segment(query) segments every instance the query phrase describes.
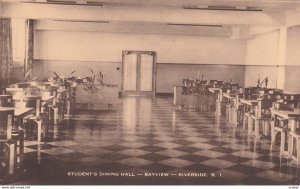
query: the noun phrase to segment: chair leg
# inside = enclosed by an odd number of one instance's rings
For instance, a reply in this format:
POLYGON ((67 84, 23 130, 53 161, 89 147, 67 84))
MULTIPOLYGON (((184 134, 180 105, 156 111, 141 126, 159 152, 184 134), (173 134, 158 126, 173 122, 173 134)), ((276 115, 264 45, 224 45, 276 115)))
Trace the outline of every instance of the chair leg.
POLYGON ((67 104, 67 115, 70 115, 71 111, 71 103, 70 99, 68 99, 67 104))
POLYGON ((270 124, 268 120, 264 120, 263 123, 263 132, 264 136, 269 136, 270 134, 270 124))
POLYGON ((255 123, 254 134, 256 138, 260 138, 260 132, 259 134, 260 126, 260 120, 256 119, 255 118, 255 123))
POLYGON ((285 137, 286 137, 284 132, 281 132, 281 140, 280 149, 280 153, 283 154, 285 149, 285 137))
POLYGON ((13 140, 17 141, 16 142, 16 163, 21 164, 23 162, 24 146, 24 132, 25 131, 21 130, 19 131, 18 131, 17 135, 13 136, 13 140))
POLYGON ((244 115, 243 120, 243 129, 246 129, 246 124, 248 121, 248 116, 244 115))
POLYGON ((274 130, 274 134, 272 131, 271 134, 271 138, 270 151, 274 150, 275 142, 275 137, 276 135, 274 130))
POLYGON ((37 122, 36 120, 37 126, 37 138, 38 142, 41 142, 42 136, 42 122, 43 121, 39 120, 37 122))
POLYGON ((271 141, 275 141, 275 121, 273 120, 270 121, 271 131, 271 141))
POLYGON ((19 163, 22 163, 23 162, 24 148, 24 131, 19 131, 19 156, 18 154, 19 159, 19 163))
POLYGON ((9 158, 8 169, 8 173, 11 174, 9 175, 14 174, 15 158, 15 153, 16 155, 15 150, 16 150, 15 145, 14 143, 10 143, 9 146, 9 158))
POLYGON ((253 121, 251 117, 249 115, 248 120, 248 135, 251 136, 253 132, 253 121))
POLYGON ((54 116, 54 124, 55 126, 58 122, 58 109, 56 106, 54 109, 53 107, 54 114, 53 118, 54 116))
POLYGON ((296 142, 296 146, 297 160, 297 167, 300 163, 300 140, 299 138, 296 142))

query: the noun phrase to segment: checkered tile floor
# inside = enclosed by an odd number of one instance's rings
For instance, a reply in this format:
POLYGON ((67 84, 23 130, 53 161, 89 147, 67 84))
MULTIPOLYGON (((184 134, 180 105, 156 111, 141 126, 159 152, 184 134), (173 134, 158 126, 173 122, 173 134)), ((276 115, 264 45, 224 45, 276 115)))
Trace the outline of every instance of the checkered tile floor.
POLYGON ((60 125, 54 127, 45 141, 40 143, 26 141, 24 170, 19 172, 14 178, 6 180, 7 183, 24 184, 144 184, 216 184, 265 185, 300 184, 300 168, 280 157, 278 151, 270 151, 270 140, 264 139, 257 141, 247 136, 247 132, 241 129, 232 127, 225 122, 225 118, 216 118, 213 112, 196 112, 180 110, 172 105, 172 98, 163 97, 154 99, 133 97, 123 98, 121 107, 105 111, 83 111, 67 119, 60 125), (135 176, 87 176, 83 177, 67 175, 71 172, 96 172, 100 174, 108 173, 115 174, 127 173, 135 176), (144 176, 149 173, 168 173, 168 176, 144 176))

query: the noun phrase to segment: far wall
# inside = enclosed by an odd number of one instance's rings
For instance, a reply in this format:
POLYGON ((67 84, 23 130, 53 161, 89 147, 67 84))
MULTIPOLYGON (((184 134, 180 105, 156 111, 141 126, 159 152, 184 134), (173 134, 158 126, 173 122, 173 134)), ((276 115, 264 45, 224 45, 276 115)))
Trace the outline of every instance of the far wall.
POLYGON ((158 64, 157 69, 157 92, 172 93, 174 85, 179 84, 181 79, 186 76, 193 77, 198 74, 204 74, 206 79, 211 79, 230 80, 231 78, 242 85, 244 84, 244 68, 239 67, 245 64, 245 40, 231 40, 227 38, 190 35, 171 35, 149 34, 116 33, 61 31, 55 31, 37 30, 35 34, 35 52, 36 74, 41 78, 50 76, 52 70, 64 75, 68 75, 73 70, 77 70, 76 75, 83 77, 89 75, 89 67, 95 71, 102 71, 107 82, 121 85, 121 70, 116 70, 121 67, 122 50, 142 50, 157 51, 157 60, 158 64))
POLYGON ((285 84, 285 91, 294 92, 300 92, 300 85, 297 78, 300 72, 300 67, 298 61, 300 58, 300 36, 299 38, 300 27, 293 27, 288 30, 287 47, 287 61, 285 66, 277 66, 278 37, 279 37, 278 31, 274 31, 253 36, 253 38, 247 40, 231 40, 219 37, 210 37, 187 35, 134 34, 116 33, 80 32, 52 31, 38 30, 36 33, 36 44, 35 55, 37 68, 36 74, 42 78, 49 77, 52 71, 56 71, 60 74, 65 75, 69 74, 73 70, 77 70, 76 75, 85 76, 90 74, 88 68, 95 70, 100 70, 104 73, 106 82, 121 85, 121 69, 117 70, 117 68, 121 68, 121 51, 125 49, 138 50, 153 50, 158 52, 157 88, 157 92, 172 92, 173 85, 180 84, 181 79, 188 76, 193 78, 204 73, 206 79, 213 79, 228 80, 232 79, 244 86, 255 86, 259 74, 262 78, 269 77, 269 87, 276 87, 278 74, 283 69, 286 73, 284 78, 285 84))

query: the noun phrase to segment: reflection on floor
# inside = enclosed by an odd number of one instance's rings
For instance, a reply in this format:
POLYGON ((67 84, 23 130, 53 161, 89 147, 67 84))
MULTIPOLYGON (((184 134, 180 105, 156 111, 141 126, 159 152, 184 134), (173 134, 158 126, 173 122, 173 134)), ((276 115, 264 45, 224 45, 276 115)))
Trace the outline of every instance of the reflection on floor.
POLYGON ((228 126, 223 118, 215 118, 214 112, 195 112, 178 110, 172 104, 172 98, 158 98, 154 99, 134 97, 130 97, 122 99, 122 104, 119 108, 103 111, 82 111, 71 117, 53 129, 46 141, 39 144, 35 142, 27 142, 25 150, 25 163, 23 171, 10 178, 5 178, 3 184, 97 184, 215 184, 241 184, 245 185, 278 184, 300 184, 300 169, 281 159, 277 151, 270 151, 270 140, 264 140, 256 141, 248 137, 246 132, 241 129, 228 126))

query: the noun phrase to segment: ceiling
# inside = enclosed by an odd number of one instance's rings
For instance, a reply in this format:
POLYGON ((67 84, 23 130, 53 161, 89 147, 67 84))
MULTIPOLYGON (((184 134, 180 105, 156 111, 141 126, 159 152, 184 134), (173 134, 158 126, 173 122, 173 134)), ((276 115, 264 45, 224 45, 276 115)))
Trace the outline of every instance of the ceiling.
MULTIPOLYGON (((3 4, 2 8, 3 16, 15 17, 19 18, 26 17, 42 21, 46 20, 48 23, 42 27, 47 28, 52 27, 57 29, 62 28, 67 28, 60 23, 54 23, 50 21, 57 20, 68 21, 72 20, 87 21, 108 21, 111 23, 100 27, 98 23, 89 24, 87 23, 77 23, 77 29, 88 28, 91 30, 102 30, 106 31, 109 27, 112 30, 123 31, 121 28, 126 28, 123 30, 130 32, 133 28, 142 32, 185 34, 216 35, 227 34, 224 36, 230 36, 233 30, 237 31, 237 27, 242 28, 246 28, 259 26, 274 27, 278 27, 286 21, 285 15, 287 11, 292 11, 300 8, 300 0, 87 0, 102 3, 102 7, 73 6, 29 3, 21 3, 28 0, 0 0, 3 4), (183 7, 204 7, 202 6, 235 7, 239 8, 250 7, 261 9, 263 11, 247 11, 199 10, 193 9, 187 10, 183 7), (165 26, 169 23, 182 24, 184 25, 178 25, 165 26), (224 27, 210 27, 210 25, 221 25, 224 27)), ((73 28, 74 23, 69 24, 69 28, 73 28)), ((84 2, 84 0, 76 0, 78 2, 84 2)), ((43 1, 41 0, 29 0, 31 1, 43 1)), ((71 2, 75 0, 63 0, 71 2)))
MULTIPOLYGON (((199 5, 220 6, 247 6, 274 9, 292 8, 300 4, 299 0, 87 0, 93 2, 101 2, 105 6, 145 6, 168 7, 177 7, 190 6, 199 5)), ((12 2, 33 1, 44 1, 42 0, 0 0, 0 2, 12 2)), ((64 0, 62 1, 71 2, 76 1, 76 0, 64 0)), ((84 0, 77 0, 78 2, 84 2, 84 0)))

